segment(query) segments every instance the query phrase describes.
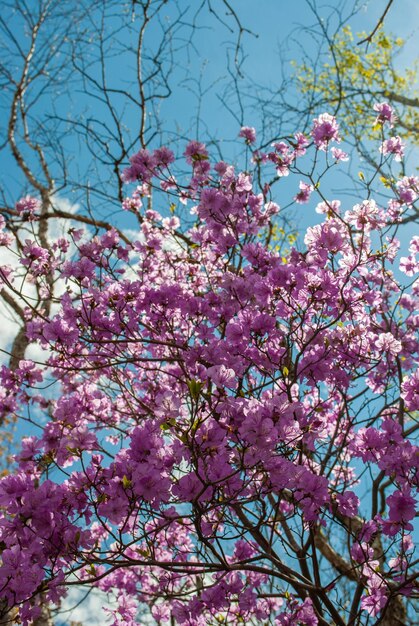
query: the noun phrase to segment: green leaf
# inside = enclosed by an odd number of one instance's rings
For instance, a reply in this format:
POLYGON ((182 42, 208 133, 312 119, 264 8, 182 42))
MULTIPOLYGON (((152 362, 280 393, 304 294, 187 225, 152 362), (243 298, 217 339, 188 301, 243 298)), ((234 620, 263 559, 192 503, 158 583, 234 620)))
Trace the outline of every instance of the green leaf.
POLYGON ((174 418, 170 418, 165 422, 160 425, 160 429, 164 431, 170 430, 173 426, 176 426, 176 421, 174 418))
POLYGON ((122 479, 122 484, 125 490, 129 488, 132 486, 132 482, 125 474, 122 479))
POLYGON ((203 387, 203 383, 194 379, 192 379, 187 382, 188 388, 192 397, 195 401, 198 399, 200 394, 203 387))

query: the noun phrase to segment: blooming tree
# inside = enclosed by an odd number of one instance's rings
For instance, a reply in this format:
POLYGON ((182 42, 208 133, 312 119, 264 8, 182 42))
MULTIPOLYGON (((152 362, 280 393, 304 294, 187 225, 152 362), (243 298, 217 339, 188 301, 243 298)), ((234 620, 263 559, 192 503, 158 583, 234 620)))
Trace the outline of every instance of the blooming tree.
MULTIPOLYGON (((1 243, 17 253, 18 265, 1 267, 1 280, 25 313, 27 338, 45 351, 45 364, 23 359, 15 369, 1 368, 1 410, 38 425, 39 431, 23 440, 15 472, 0 480, 1 532, 0 598, 5 616, 16 608, 23 625, 36 621, 44 601, 58 605, 70 586, 97 587, 115 599, 104 608, 115 626, 141 624, 140 609, 145 606, 156 624, 275 624, 286 626, 405 624, 410 618, 410 602, 418 595, 412 534, 415 515, 418 455, 413 442, 419 405, 418 328, 417 236, 410 241, 409 254, 398 259, 397 225, 418 197, 418 179, 412 176, 391 183, 392 198, 383 209, 367 194, 349 209, 322 194, 320 180, 347 155, 334 144, 340 141, 338 124, 332 115, 324 114, 315 119, 310 137, 299 133, 264 152, 255 149, 255 129, 246 126, 239 132, 252 156, 253 171, 238 172, 225 162, 212 163, 204 143, 190 141, 184 155, 192 176, 182 183, 170 149, 142 150, 133 156, 123 178, 137 186, 122 207, 138 217, 139 237, 130 243, 112 229, 92 239, 73 229, 48 248, 32 237, 16 248, 12 234, 3 229, 1 243), (297 175, 295 202, 307 202, 317 194, 320 223, 306 230, 303 249, 279 250, 271 244, 272 226, 280 207, 273 201, 274 184, 288 174, 297 175), (45 310, 32 306, 28 283, 47 301, 53 282, 62 294, 45 310), (178 216, 184 204, 191 214, 181 222, 178 216), (161 203, 163 216, 150 204, 155 187, 154 204, 161 203), (163 210, 164 193, 169 199, 171 212, 163 210)), ((385 126, 392 120, 388 107, 377 108, 383 135, 379 156, 381 168, 403 158, 403 144, 398 137, 385 137, 385 126)), ((37 201, 27 196, 15 208, 29 227, 37 220, 37 201)))

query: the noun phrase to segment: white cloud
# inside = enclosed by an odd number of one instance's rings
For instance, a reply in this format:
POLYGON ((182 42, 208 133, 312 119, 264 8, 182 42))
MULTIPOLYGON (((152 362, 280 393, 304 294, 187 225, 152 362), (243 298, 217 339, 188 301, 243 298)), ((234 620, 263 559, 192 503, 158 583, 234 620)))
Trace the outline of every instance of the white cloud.
MULTIPOLYGON (((7 363, 9 359, 7 352, 11 347, 15 337, 21 326, 20 316, 0 297, 0 317, 3 322, 0 326, 0 348, 6 352, 0 352, 0 363, 7 363)), ((17 303, 23 309, 27 306, 26 302, 31 303, 37 296, 35 287, 26 279, 23 285, 16 279, 14 287, 21 290, 21 296, 15 294, 6 287, 4 287, 17 303)), ((16 252, 16 248, 13 244, 10 248, 0 246, 0 266, 9 266, 13 268, 16 274, 24 275, 24 271, 19 262, 19 258, 16 252)), ((48 225, 48 239, 51 244, 60 237, 66 235, 70 226, 68 220, 64 218, 50 219, 48 225)), ((66 198, 53 194, 52 199, 53 207, 71 214, 76 214, 80 207, 66 198)), ((36 344, 30 344, 25 356, 37 362, 45 362, 48 355, 46 351, 36 344)), ((64 281, 57 281, 54 296, 60 296, 65 290, 64 281)), ((28 229, 20 235, 22 240, 34 238, 28 229)), ((67 253, 70 257, 76 249, 72 245, 67 253)), ((53 309, 57 310, 59 305, 55 305, 53 309)), ((0 289, 4 286, 0 284, 0 289)))
POLYGON ((109 607, 110 603, 107 594, 98 590, 94 589, 88 593, 89 589, 77 588, 72 587, 69 591, 67 596, 62 603, 62 608, 56 621, 57 626, 67 625, 71 622, 80 622, 85 626, 105 626, 112 622, 112 617, 104 611, 103 606, 109 607))

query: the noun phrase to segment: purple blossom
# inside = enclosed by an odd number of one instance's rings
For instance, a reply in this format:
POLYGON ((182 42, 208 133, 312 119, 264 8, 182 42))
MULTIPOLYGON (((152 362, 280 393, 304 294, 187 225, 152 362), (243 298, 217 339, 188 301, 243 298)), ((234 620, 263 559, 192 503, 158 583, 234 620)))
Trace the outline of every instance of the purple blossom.
POLYGON ((397 490, 387 498, 387 503, 389 507, 389 518, 391 522, 404 523, 408 522, 415 517, 416 508, 415 507, 416 501, 410 494, 409 490, 403 491, 397 490))
POLYGON ((187 146, 184 153, 187 163, 194 164, 200 161, 207 160, 208 158, 208 153, 205 144, 198 141, 190 141, 187 146))
POLYGON ((346 491, 345 493, 336 495, 336 499, 338 504, 339 511, 344 515, 350 517, 354 517, 358 514, 358 510, 360 502, 356 494, 350 491, 346 491))
POLYGON ((167 147, 164 146, 153 151, 153 160, 157 167, 162 168, 166 168, 174 162, 175 158, 174 153, 167 147))
POLYGON ((339 126, 334 116, 327 113, 323 113, 313 121, 313 127, 311 132, 315 145, 321 150, 326 150, 328 147, 331 141, 340 142, 339 131, 339 126))
POLYGON ((300 181, 299 186, 300 191, 294 196, 294 200, 298 203, 306 203, 309 201, 311 193, 313 192, 314 188, 311 184, 305 183, 304 181, 300 181))
POLYGON ((240 129, 239 136, 245 139, 247 144, 251 144, 255 143, 256 139, 256 131, 254 127, 244 126, 240 129))
POLYGON ((397 181, 396 186, 398 191, 400 202, 407 205, 410 205, 414 203, 418 197, 419 191, 419 177, 413 176, 404 176, 401 180, 397 181))
POLYGON ((395 136, 385 140, 384 140, 380 148, 380 151, 384 156, 389 155, 394 155, 394 159, 399 162, 403 160, 405 146, 400 137, 399 136, 395 136))
POLYGON ((39 200, 28 195, 19 200, 16 204, 15 207, 16 210, 21 217, 29 221, 34 221, 36 218, 35 213, 39 211, 41 207, 41 204, 39 200))
POLYGON ((236 376, 235 371, 231 368, 226 367, 224 364, 212 366, 207 369, 207 375, 217 387, 236 387, 236 376))
POLYGON ((333 157, 336 161, 340 161, 344 162, 349 160, 349 155, 341 149, 334 147, 331 148, 331 153, 333 157))
POLYGON ((50 251, 44 248, 43 248, 31 240, 25 240, 25 244, 23 248, 23 258, 19 259, 22 265, 28 268, 28 270, 36 276, 40 276, 45 274, 50 270, 51 264, 50 251))
POLYGON ((381 103, 375 103, 373 107, 374 111, 378 113, 375 123, 376 124, 384 125, 385 123, 389 124, 390 128, 393 128, 395 121, 396 123, 397 118, 394 113, 393 109, 386 101, 381 103))
POLYGON ((410 277, 414 275, 419 272, 419 262, 416 260, 415 255, 412 254, 407 257, 401 257, 399 265, 400 271, 410 277))
POLYGON ((401 395, 405 402, 408 410, 414 411, 419 409, 419 369, 416 369, 412 374, 404 379, 401 386, 401 395))

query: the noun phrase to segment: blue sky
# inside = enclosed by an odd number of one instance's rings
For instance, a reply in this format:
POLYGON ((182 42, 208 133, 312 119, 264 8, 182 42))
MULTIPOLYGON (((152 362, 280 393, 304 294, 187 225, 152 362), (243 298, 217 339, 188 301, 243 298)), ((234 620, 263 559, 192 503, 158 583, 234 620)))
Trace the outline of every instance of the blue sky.
MULTIPOLYGON (((215 15, 203 10, 197 18, 197 28, 192 39, 192 45, 176 53, 168 77, 172 92, 170 98, 161 101, 160 114, 164 140, 176 148, 179 144, 178 137, 191 138, 213 137, 225 158, 235 159, 238 154, 236 139, 240 122, 229 112, 229 108, 238 113, 237 102, 230 97, 226 99, 225 94, 233 80, 226 67, 228 57, 240 89, 249 95, 244 101, 249 105, 241 121, 260 130, 262 125, 260 106, 254 105, 254 96, 259 94, 261 86, 277 89, 281 87, 281 60, 278 52, 281 48, 285 73, 290 71, 289 60, 298 59, 303 51, 310 56, 316 53, 315 41, 307 28, 317 21, 306 0, 231 0, 231 4, 245 28, 251 30, 253 34, 243 32, 242 41, 245 58, 242 66, 245 77, 240 78, 234 70, 234 43, 237 32, 234 21, 221 0, 211 0, 215 15), (202 93, 201 105, 197 94, 200 89, 202 93), (198 107, 200 124, 196 124, 198 107)), ((95 119, 101 124, 111 124, 110 116, 103 104, 88 95, 86 86, 78 82, 67 91, 66 87, 75 76, 70 73, 67 81, 41 99, 34 109, 33 126, 46 115, 57 115, 64 120, 69 117, 78 121, 95 119)), ((385 20, 385 28, 409 40, 406 49, 399 59, 400 69, 411 64, 416 55, 414 42, 419 24, 419 3, 415 0, 395 0, 385 20)), ((92 179, 92 171, 88 163, 89 156, 85 145, 73 128, 68 128, 63 144, 71 178, 92 179)), ((129 52, 117 53, 108 65, 107 83, 112 87, 125 89, 130 95, 137 96, 137 89, 132 81, 135 77, 135 59, 129 52)), ((354 31, 363 30, 371 31, 387 4, 387 0, 375 0, 365 3, 359 1, 360 10, 351 22, 354 31)), ((92 9, 88 35, 85 44, 76 49, 75 57, 79 65, 82 57, 91 63, 100 25, 100 15, 92 9)), ((201 4, 198 0, 167 3, 161 13, 163 28, 172 23, 179 10, 186 11, 184 22, 190 21, 196 8, 201 4)), ((24 191, 23 181, 17 174, 10 160, 5 154, 1 182, 9 190, 9 201, 24 191)), ((138 124, 138 112, 131 107, 127 97, 114 98, 127 132, 132 131, 134 140, 138 124)), ((145 50, 155 50, 160 40, 162 29, 157 22, 152 22, 145 36, 145 50)), ((337 7, 341 5, 340 1, 308 0, 314 3, 320 16, 327 22, 337 7)), ((175 35, 175 47, 184 42, 190 32, 187 28, 175 35)), ((24 47, 29 43, 17 21, 15 27, 16 35, 24 47)), ((118 10, 113 10, 107 31, 118 23, 118 10)), ((137 34, 134 29, 131 39, 126 40, 127 48, 135 46, 137 34)), ((125 10, 129 14, 131 3, 122 1, 115 4, 125 10)), ((348 14, 353 4, 352 0, 344 2, 343 14, 348 14)), ((28 0, 29 8, 38 6, 37 0, 28 0)), ((65 53, 65 46, 57 49, 57 58, 65 53)), ((296 99, 295 90, 290 89, 287 98, 296 99)), ((336 19, 332 17, 330 26, 336 25, 336 19)), ((47 37, 54 34, 45 29, 47 37)), ((81 197, 75 193, 74 201, 81 197)), ((104 211, 103 205, 96 210, 104 211)))

